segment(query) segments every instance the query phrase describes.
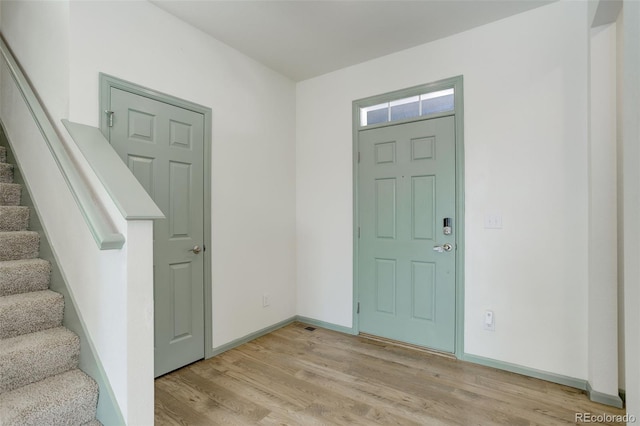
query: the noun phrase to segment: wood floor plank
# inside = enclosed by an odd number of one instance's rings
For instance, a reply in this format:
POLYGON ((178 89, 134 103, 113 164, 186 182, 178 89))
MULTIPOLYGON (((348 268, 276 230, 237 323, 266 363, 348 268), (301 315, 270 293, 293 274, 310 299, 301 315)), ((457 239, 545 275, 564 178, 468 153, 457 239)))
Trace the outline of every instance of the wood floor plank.
POLYGON ((183 402, 179 408, 174 405, 174 412, 182 413, 186 413, 191 417, 197 417, 197 420, 190 420, 185 424, 200 424, 210 424, 213 422, 219 422, 226 425, 243 425, 250 424, 251 421, 227 409, 216 401, 210 398, 205 394, 183 382, 176 376, 167 377, 164 381, 165 389, 178 401, 183 402))
POLYGON ((172 408, 173 406, 171 399, 174 399, 161 389, 156 389, 156 393, 154 416, 154 425, 159 426, 180 426, 184 425, 184 417, 180 413, 174 412, 172 408))
POLYGON ((371 407, 361 403, 351 398, 339 396, 325 388, 323 388, 312 383, 287 374, 281 370, 273 368, 269 368, 269 364, 247 358, 235 364, 254 375, 259 375, 263 374, 279 384, 283 384, 286 389, 288 389, 289 395, 298 397, 302 394, 308 399, 309 403, 304 411, 311 411, 315 417, 323 418, 335 424, 357 424, 361 423, 358 419, 364 416, 368 412, 371 407))
POLYGON ((183 383, 197 391, 208 396, 209 398, 237 415, 247 423, 253 423, 257 422, 269 414, 270 410, 251 401, 239 393, 234 392, 223 386, 208 380, 188 369, 183 369, 175 376, 183 383))
POLYGON ((156 380, 155 421, 157 425, 311 425, 463 425, 542 425, 547 426, 575 424, 575 413, 582 413, 623 415, 625 411, 591 402, 582 391, 544 381, 461 361, 390 343, 334 332, 320 328, 310 331, 302 323, 295 323, 211 359, 193 364, 156 380))
MULTIPOLYGON (((507 400, 510 406, 514 402, 513 395, 524 394, 527 402, 526 407, 530 410, 545 411, 531 403, 532 399, 545 407, 551 402, 547 394, 549 382, 523 376, 478 365, 463 363, 438 356, 430 356, 429 363, 424 363, 424 352, 403 348, 391 347, 392 353, 388 352, 389 346, 376 341, 360 341, 358 345, 341 335, 335 338, 324 339, 324 343, 348 351, 353 351, 371 356, 374 363, 380 364, 384 369, 392 369, 394 365, 401 364, 411 367, 412 371, 429 372, 424 378, 437 383, 473 391, 492 392, 494 388, 504 390, 505 386, 500 382, 505 381, 508 387, 513 383, 518 385, 510 388, 514 393, 502 392, 493 392, 493 396, 500 400, 507 400), (482 389, 475 383, 487 374, 499 377, 495 380, 500 385, 486 386, 482 389), (461 364, 470 372, 465 372, 453 367, 461 364), (504 394, 504 398, 499 398, 500 394, 504 394)), ((552 384, 559 397, 553 399, 557 411, 566 412, 564 418, 572 418, 573 413, 566 410, 568 400, 564 397, 563 393, 570 392, 574 398, 580 391, 564 386, 552 384)), ((548 422, 552 419, 539 419, 548 422)), ((555 419, 561 422, 565 420, 555 419)), ((317 339, 322 340, 322 336, 317 339)))
POLYGON ((380 424, 389 424, 385 421, 374 420, 392 417, 402 424, 424 424, 427 419, 429 424, 447 424, 428 413, 429 403, 425 400, 405 392, 378 386, 356 378, 344 379, 345 375, 341 375, 334 373, 329 373, 325 370, 320 374, 316 374, 309 371, 304 371, 299 374, 304 378, 342 395, 347 395, 364 403, 371 405, 372 409, 366 417, 374 422, 380 422, 380 424))
POLYGON ((157 410, 156 419, 162 422, 168 421, 172 424, 176 423, 183 426, 190 425, 205 425, 212 420, 196 407, 193 406, 193 402, 189 398, 185 398, 183 393, 176 395, 164 388, 168 381, 164 381, 162 385, 158 386, 157 381, 155 390, 156 406, 157 410))
POLYGON ((237 377, 223 373, 218 370, 211 364, 207 365, 193 365, 193 371, 210 381, 218 384, 236 393, 241 394, 262 406, 266 406, 273 410, 277 408, 286 413, 292 412, 304 409, 307 404, 283 398, 277 393, 272 391, 271 387, 266 387, 252 380, 246 381, 243 376, 237 377))

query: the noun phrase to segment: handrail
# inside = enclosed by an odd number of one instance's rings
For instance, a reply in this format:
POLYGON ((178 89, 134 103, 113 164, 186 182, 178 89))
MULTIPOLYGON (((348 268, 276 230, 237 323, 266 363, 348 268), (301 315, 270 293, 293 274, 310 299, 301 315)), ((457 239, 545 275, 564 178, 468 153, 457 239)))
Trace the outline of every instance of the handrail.
POLYGON ((0 52, 18 88, 58 167, 89 228, 92 235, 100 250, 122 249, 125 241, 124 236, 116 230, 98 207, 91 191, 71 160, 58 134, 12 54, 5 42, 4 38, 0 36, 0 52))
POLYGON ((63 119, 62 122, 84 156, 109 194, 122 215, 127 220, 149 220, 166 218, 162 212, 128 168, 98 128, 73 122, 63 119))

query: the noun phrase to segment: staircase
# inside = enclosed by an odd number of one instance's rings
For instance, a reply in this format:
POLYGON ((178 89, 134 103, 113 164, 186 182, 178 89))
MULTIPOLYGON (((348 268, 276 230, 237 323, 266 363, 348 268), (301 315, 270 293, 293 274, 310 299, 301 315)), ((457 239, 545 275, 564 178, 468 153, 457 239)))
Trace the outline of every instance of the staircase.
POLYGON ((0 146, 0 426, 25 425, 101 425, 95 418, 98 395, 98 388, 94 380, 78 369, 80 346, 79 337, 62 326, 64 303, 62 295, 49 290, 50 264, 39 258, 39 234, 28 230, 29 220, 29 208, 21 205, 21 185, 13 183, 13 165, 6 163, 6 149, 0 146))

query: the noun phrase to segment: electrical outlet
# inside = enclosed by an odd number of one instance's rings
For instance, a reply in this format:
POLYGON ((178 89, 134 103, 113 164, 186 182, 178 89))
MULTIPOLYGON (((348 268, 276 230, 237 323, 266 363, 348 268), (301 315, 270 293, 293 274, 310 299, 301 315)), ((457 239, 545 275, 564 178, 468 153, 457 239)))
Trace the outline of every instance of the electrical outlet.
POLYGON ((266 293, 262 295, 262 303, 263 307, 268 307, 270 304, 270 295, 266 293))
POLYGON ((495 319, 494 312, 490 310, 486 310, 484 314, 484 319, 483 323, 484 327, 484 330, 491 331, 495 331, 495 319))

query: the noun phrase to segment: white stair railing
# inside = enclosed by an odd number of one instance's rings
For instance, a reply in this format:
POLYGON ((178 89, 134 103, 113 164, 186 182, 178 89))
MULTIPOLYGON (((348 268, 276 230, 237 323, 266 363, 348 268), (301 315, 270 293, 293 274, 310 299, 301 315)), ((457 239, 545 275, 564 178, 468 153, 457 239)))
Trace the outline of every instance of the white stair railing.
POLYGON ((115 230, 114 226, 107 218, 96 202, 84 179, 80 176, 76 166, 72 162, 61 140, 30 85, 14 59, 4 40, 0 39, 0 53, 10 76, 16 83, 16 87, 23 99, 26 106, 29 110, 62 174, 99 248, 103 250, 110 249, 120 249, 124 244, 124 236, 115 230))

